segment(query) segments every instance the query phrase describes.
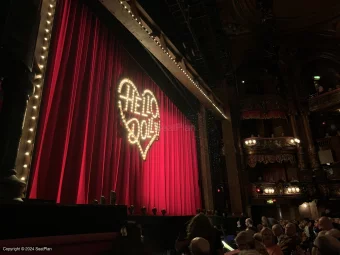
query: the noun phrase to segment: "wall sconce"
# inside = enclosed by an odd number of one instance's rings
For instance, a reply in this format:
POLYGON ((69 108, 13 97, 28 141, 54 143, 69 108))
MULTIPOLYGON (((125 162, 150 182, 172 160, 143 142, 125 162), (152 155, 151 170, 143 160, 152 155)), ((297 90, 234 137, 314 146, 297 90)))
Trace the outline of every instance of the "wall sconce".
POLYGON ((294 187, 288 187, 287 189, 287 193, 290 194, 295 194, 300 193, 300 188, 298 187, 292 186, 294 187))
POLYGON ((256 144, 256 140, 246 140, 245 143, 246 145, 251 146, 256 144))
POLYGON ((264 191, 265 194, 274 194, 275 192, 274 188, 265 188, 264 191))
POLYGON ((290 142, 291 144, 295 145, 296 144, 300 144, 301 141, 297 138, 293 138, 295 139, 291 139, 290 142))

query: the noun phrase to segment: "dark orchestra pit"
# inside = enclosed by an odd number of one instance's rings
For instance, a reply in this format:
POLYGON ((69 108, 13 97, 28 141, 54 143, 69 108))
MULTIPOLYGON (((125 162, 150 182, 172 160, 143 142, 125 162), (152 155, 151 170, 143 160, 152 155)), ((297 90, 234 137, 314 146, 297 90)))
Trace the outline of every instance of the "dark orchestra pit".
POLYGON ((1 227, 0 239, 8 239, 32 237, 53 236, 85 234, 94 233, 119 232, 122 226, 127 219, 127 211, 126 206, 94 205, 64 205, 43 203, 39 204, 21 203, 23 204, 0 205, 1 217, 1 227))
MULTIPOLYGON (((180 233, 185 233, 186 227, 192 216, 153 216, 152 214, 142 215, 127 215, 127 206, 95 205, 63 205, 51 203, 48 201, 38 201, 33 200, 22 204, 0 205, 1 215, 1 229, 0 240, 4 240, 17 239, 23 241, 30 238, 46 238, 51 237, 51 243, 55 242, 53 238, 61 238, 64 236, 68 238, 76 238, 82 235, 95 235, 107 233, 109 237, 112 233, 119 234, 122 226, 127 222, 133 222, 141 226, 144 239, 152 248, 156 252, 160 252, 166 250, 173 250, 175 241, 180 233)), ((233 232, 236 226, 237 218, 224 218, 216 216, 210 216, 215 226, 221 230, 223 225, 224 235, 228 235, 233 232)))

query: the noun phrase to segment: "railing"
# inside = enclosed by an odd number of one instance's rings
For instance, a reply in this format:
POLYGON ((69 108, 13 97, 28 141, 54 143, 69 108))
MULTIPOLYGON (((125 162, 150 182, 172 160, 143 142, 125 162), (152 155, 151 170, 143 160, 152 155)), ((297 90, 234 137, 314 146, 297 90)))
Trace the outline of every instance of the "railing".
POLYGON ((327 138, 318 139, 317 142, 318 146, 320 150, 327 150, 331 149, 331 137, 327 137, 327 138))
POLYGON ((256 183, 251 183, 251 194, 253 198, 264 198, 273 199, 282 197, 283 198, 288 198, 311 197, 316 197, 323 198, 321 197, 334 198, 340 198, 340 183, 317 183, 295 182, 289 182, 291 183, 283 182, 279 182, 275 183, 271 182, 260 182, 256 183))
POLYGON ((252 190, 251 192, 253 197, 272 197, 283 196, 287 196, 291 197, 292 196, 296 197, 302 195, 302 188, 300 188, 300 186, 299 182, 293 183, 285 183, 281 182, 277 183, 266 182, 263 182, 259 183, 253 183, 252 186, 252 190))
POLYGON ((295 153, 297 150, 297 146, 300 142, 300 140, 296 138, 292 137, 279 137, 267 138, 255 137, 251 137, 243 140, 243 147, 246 154, 270 153, 277 153, 277 152, 281 153, 286 152, 291 153, 295 153))
POLYGON ((320 139, 317 140, 317 143, 320 150, 331 150, 334 158, 334 161, 340 161, 340 136, 330 136, 332 137, 328 137, 320 139))
POLYGON ((331 91, 320 94, 316 94, 312 95, 309 99, 309 110, 312 111, 318 111, 331 109, 335 109, 340 106, 340 88, 331 91))

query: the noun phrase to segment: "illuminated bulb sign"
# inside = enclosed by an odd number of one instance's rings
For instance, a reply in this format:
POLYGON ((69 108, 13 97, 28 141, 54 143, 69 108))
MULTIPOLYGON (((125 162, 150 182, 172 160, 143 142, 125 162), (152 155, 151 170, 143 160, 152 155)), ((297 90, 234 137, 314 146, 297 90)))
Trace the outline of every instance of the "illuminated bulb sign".
POLYGON ((160 130, 160 114, 157 99, 151 91, 146 89, 140 94, 138 90, 132 81, 128 79, 124 79, 119 83, 118 90, 118 105, 120 116, 127 133, 128 140, 131 144, 135 144, 138 148, 144 161, 145 160, 148 152, 153 143, 159 138, 160 130))

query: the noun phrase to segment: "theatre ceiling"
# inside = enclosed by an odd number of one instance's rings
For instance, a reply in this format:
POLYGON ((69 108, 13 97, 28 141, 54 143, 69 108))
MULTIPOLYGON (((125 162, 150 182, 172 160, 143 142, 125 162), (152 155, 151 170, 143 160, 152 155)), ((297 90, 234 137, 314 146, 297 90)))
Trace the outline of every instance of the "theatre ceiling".
POLYGON ((243 79, 237 76, 246 69, 276 69, 278 73, 292 56, 303 64, 320 58, 335 61, 339 61, 340 37, 340 0, 334 0, 249 0, 160 0, 156 1, 144 0, 137 0, 187 58, 199 73, 212 88, 217 88, 225 81, 232 86, 243 79), (269 66, 277 66, 273 68, 269 66))

